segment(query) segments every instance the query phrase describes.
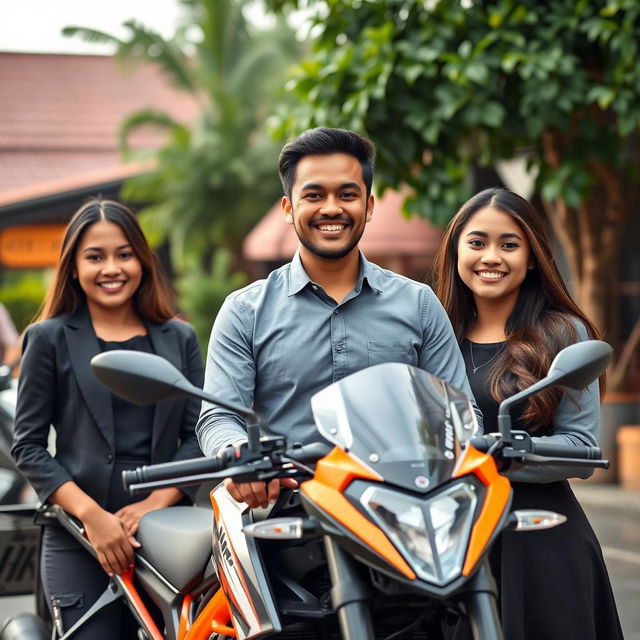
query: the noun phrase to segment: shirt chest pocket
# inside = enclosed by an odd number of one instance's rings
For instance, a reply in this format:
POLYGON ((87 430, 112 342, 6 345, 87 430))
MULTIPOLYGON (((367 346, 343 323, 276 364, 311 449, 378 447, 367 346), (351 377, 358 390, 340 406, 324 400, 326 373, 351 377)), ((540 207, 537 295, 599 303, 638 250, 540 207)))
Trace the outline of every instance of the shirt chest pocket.
POLYGON ((398 362, 417 366, 418 360, 417 354, 411 343, 391 342, 370 342, 367 343, 368 357, 368 365, 371 366, 378 364, 390 362, 398 362))

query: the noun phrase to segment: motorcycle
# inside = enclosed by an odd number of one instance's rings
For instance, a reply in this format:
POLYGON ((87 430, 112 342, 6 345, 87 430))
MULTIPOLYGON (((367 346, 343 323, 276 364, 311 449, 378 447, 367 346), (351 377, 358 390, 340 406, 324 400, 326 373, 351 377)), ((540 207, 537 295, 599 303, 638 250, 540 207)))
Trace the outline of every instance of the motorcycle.
MULTIPOLYGON (((239 481, 266 481, 287 476, 299 480, 298 492, 285 492, 269 510, 253 510, 233 500, 221 483, 210 494, 213 511, 195 507, 174 507, 147 514, 140 520, 135 569, 114 578, 102 597, 72 630, 57 629, 52 637, 66 640, 96 610, 116 598, 124 597, 140 624, 141 639, 206 640, 276 638, 367 640, 406 638, 442 638, 457 618, 467 618, 475 640, 503 640, 488 553, 502 529, 546 529, 564 521, 564 515, 542 511, 510 511, 509 464, 553 464, 607 467, 597 448, 534 443, 526 432, 511 430, 509 408, 534 393, 555 383, 580 390, 602 373, 611 357, 611 347, 597 340, 571 345, 558 354, 545 378, 500 404, 497 433, 479 435, 472 405, 464 394, 438 378, 406 364, 386 363, 362 370, 321 390, 310 401, 321 441, 303 446, 279 436, 260 436, 264 426, 249 408, 231 405, 191 385, 172 365, 155 355, 117 350, 97 355, 91 363, 95 375, 114 392, 137 404, 149 404, 169 395, 198 397, 246 416, 248 441, 215 457, 146 466, 123 473, 123 481, 132 493, 170 486, 187 486, 229 477, 239 481), (162 613, 162 632, 149 613, 140 593, 152 599, 162 613)), ((54 505, 43 512, 56 519, 92 552, 80 525, 54 505)), ((2 634, 0 639, 40 640, 40 635, 2 634)))
POLYGON ((28 594, 34 592, 39 540, 39 528, 32 524, 33 509, 37 501, 35 493, 16 467, 11 455, 11 448, 17 389, 17 380, 12 376, 19 361, 0 366, 0 559, 0 597, 28 594))
POLYGON ((29 485, 17 469, 10 453, 13 435, 12 435, 15 412, 17 388, 17 382, 13 375, 14 370, 20 362, 16 361, 10 364, 0 365, 0 505, 32 504, 36 501, 35 494, 29 485))

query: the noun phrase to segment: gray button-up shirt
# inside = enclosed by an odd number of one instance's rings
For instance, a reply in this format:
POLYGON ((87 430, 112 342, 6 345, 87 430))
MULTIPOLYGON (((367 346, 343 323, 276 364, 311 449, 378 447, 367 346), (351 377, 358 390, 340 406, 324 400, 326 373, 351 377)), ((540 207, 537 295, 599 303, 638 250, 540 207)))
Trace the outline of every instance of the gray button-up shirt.
MULTIPOLYGON (((228 296, 215 321, 209 342, 204 389, 222 400, 254 408, 274 435, 285 435, 292 441, 307 443, 321 439, 315 428, 310 407, 310 396, 326 386, 366 367, 384 362, 401 362, 419 367, 447 381, 473 398, 465 372, 465 366, 448 317, 432 290, 427 286, 374 265, 361 255, 359 277, 355 287, 339 305, 309 278, 297 253, 290 263, 272 272, 266 279, 258 281, 228 296)), ((212 455, 222 447, 246 438, 244 418, 210 403, 203 403, 197 430, 200 445, 205 454, 212 455)))

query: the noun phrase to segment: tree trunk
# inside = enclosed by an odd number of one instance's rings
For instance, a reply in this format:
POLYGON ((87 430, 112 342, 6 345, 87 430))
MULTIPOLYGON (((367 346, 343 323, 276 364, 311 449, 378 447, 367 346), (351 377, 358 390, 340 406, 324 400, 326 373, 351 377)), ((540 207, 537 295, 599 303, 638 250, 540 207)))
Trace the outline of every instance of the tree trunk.
MULTIPOLYGON (((628 218, 629 199, 625 190, 624 178, 617 174, 612 166, 603 164, 593 157, 588 160, 588 168, 597 179, 597 184, 577 208, 570 208, 562 197, 544 204, 553 229, 561 246, 569 266, 576 302, 602 333, 604 338, 614 346, 617 354, 623 348, 618 326, 618 303, 616 287, 619 280, 618 258, 622 235, 628 218)), ((554 168, 558 169, 563 163, 563 148, 567 142, 559 132, 548 132, 542 137, 545 160, 554 168)), ((623 386, 624 372, 616 371, 615 364, 610 377, 617 385, 623 386)), ((628 359, 622 358, 619 365, 624 366, 628 359)))

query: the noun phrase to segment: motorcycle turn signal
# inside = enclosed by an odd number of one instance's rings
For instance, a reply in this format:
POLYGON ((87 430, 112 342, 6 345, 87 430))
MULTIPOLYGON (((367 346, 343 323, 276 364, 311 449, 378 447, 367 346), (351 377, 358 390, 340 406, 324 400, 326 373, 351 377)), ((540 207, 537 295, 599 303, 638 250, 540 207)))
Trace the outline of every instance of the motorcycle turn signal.
POLYGON ((516 510, 509 515, 506 528, 518 531, 528 531, 546 529, 552 528, 566 522, 567 518, 563 515, 555 512, 544 510, 516 510))
POLYGON ((244 526, 242 531, 247 535, 254 538, 287 540, 288 539, 299 539, 309 537, 314 537, 322 534, 322 528, 316 519, 295 517, 283 517, 270 519, 244 526))

